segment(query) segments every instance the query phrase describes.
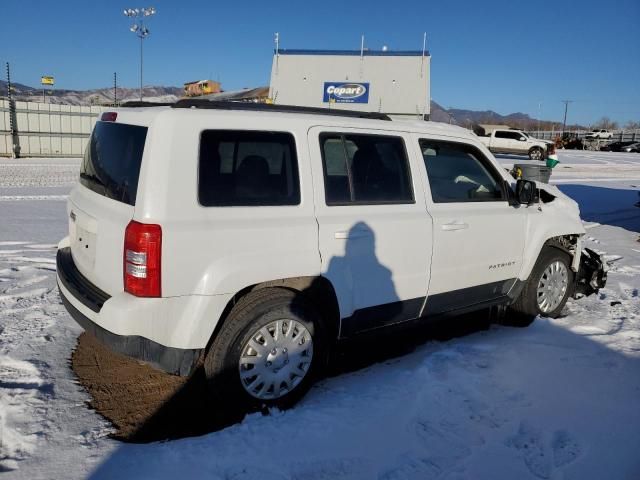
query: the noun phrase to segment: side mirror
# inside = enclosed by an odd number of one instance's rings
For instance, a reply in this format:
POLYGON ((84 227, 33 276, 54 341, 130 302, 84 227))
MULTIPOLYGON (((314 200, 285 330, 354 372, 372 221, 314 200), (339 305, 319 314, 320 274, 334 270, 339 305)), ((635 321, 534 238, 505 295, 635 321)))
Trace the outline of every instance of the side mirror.
POLYGON ((528 205, 535 203, 536 197, 536 190, 537 190, 535 182, 528 180, 518 179, 516 185, 516 194, 515 194, 517 202, 521 204, 528 205))
POLYGON ((525 141, 527 140, 526 137, 523 136, 518 139, 521 141, 525 141))

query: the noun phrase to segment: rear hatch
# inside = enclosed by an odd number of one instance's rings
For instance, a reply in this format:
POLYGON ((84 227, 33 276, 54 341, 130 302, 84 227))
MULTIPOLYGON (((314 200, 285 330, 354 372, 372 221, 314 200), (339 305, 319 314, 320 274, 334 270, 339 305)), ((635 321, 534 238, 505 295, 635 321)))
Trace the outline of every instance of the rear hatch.
POLYGON ((81 165, 79 183, 71 193, 68 206, 70 243, 73 260, 79 271, 92 283, 107 293, 111 295, 123 290, 123 244, 126 227, 133 217, 141 165, 148 128, 144 126, 104 121, 99 121, 94 128, 81 165))

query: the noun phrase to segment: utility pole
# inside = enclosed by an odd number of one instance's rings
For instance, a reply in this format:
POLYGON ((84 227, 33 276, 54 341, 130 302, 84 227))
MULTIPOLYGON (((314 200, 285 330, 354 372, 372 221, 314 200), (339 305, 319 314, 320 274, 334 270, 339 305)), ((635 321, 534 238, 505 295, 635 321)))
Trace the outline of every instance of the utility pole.
POLYGON ((17 119, 15 102, 12 97, 12 89, 10 73, 10 63, 6 62, 7 95, 9 106, 9 120, 10 132, 12 140, 12 158, 20 158, 20 151, 19 138, 17 130, 17 119))
POLYGON ((566 127, 566 123, 568 107, 568 104, 574 102, 571 100, 564 100, 562 101, 565 105, 564 118, 563 123, 562 136, 564 136, 565 131, 566 127))
POLYGON ((114 72, 114 76, 113 93, 113 99, 114 107, 118 106, 117 105, 117 72, 114 72))
POLYGON ((542 102, 538 102, 538 110, 537 129, 537 137, 540 138, 540 126, 541 112, 541 108, 542 102))

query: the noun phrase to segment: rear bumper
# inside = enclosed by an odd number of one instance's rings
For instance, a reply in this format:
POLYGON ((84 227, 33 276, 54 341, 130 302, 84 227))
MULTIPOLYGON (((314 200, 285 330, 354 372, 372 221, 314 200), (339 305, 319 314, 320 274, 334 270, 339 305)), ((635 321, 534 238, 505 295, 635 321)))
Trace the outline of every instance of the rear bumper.
POLYGON ((183 375, 189 375, 197 365, 204 350, 169 347, 139 335, 122 335, 111 332, 97 323, 90 316, 99 317, 105 303, 111 298, 90 282, 78 271, 72 259, 70 249, 67 247, 58 249, 57 258, 57 278, 60 296, 65 307, 74 320, 86 331, 94 336, 102 343, 114 351, 148 363, 159 369, 172 374, 183 375))

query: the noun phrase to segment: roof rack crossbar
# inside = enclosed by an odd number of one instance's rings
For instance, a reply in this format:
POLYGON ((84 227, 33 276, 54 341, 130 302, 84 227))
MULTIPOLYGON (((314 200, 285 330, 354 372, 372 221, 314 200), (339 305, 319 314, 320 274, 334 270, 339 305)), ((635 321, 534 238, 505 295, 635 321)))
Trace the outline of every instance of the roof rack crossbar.
POLYGON ((387 114, 375 112, 363 112, 351 110, 331 109, 289 105, 278 105, 262 103, 226 101, 217 101, 198 99, 181 99, 172 105, 172 108, 196 108, 222 110, 261 111, 274 112, 311 114, 335 116, 382 120, 390 121, 391 119, 387 114))

